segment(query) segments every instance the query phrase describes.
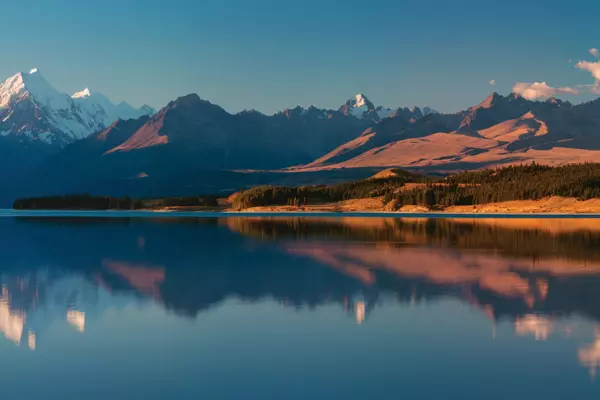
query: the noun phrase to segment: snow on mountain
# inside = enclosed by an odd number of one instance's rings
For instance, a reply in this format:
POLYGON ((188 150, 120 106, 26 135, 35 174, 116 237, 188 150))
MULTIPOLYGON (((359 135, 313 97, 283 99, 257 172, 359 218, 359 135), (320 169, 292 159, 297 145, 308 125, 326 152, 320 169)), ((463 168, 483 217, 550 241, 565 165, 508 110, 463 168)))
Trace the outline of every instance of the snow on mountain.
POLYGON ((359 93, 352 98, 348 100, 345 104, 340 107, 339 111, 347 115, 351 115, 357 118, 361 119, 368 118, 371 113, 375 111, 375 106, 363 94, 359 93))
POLYGON ((439 112, 429 107, 425 106, 424 108, 423 106, 422 112, 424 116, 431 114, 439 114, 439 112))
POLYGON ((383 108, 382 106, 378 106, 375 110, 380 120, 388 117, 394 112, 394 110, 387 108, 383 108))
POLYGON ((5 108, 17 101, 26 99, 31 96, 34 97, 40 106, 49 107, 56 109, 64 109, 69 106, 68 95, 60 93, 55 89, 42 77, 37 68, 33 68, 28 74, 23 73, 19 73, 8 79, 0 85, 0 108, 5 108))
POLYGON ((37 68, 33 68, 29 73, 18 73, 0 84, 0 130, 2 136, 17 135, 22 138, 37 140, 50 144, 56 144, 63 145, 77 139, 83 138, 94 132, 104 129, 117 119, 137 118, 152 111, 148 106, 137 110, 126 103, 115 105, 104 95, 85 89, 70 96, 57 90, 46 81, 37 68))
POLYGON ((428 107, 424 107, 422 110, 417 107, 410 108, 404 107, 400 107, 396 109, 386 108, 382 106, 375 107, 373 103, 363 94, 359 93, 349 100, 337 110, 347 115, 351 115, 357 118, 366 120, 369 119, 375 122, 382 120, 389 117, 395 117, 401 115, 408 118, 408 119, 413 118, 417 119, 422 117, 431 113, 437 113, 436 111, 428 107))
POLYGON ((75 93, 72 97, 73 101, 80 109, 84 113, 96 124, 103 129, 118 119, 134 119, 146 114, 146 110, 136 109, 127 103, 123 102, 116 105, 111 102, 104 94, 91 91, 88 87, 82 91, 75 93))
POLYGON ((155 109, 146 104, 142 105, 138 110, 126 102, 121 102, 116 105, 117 113, 120 117, 120 119, 127 119, 138 118, 141 116, 146 115, 150 116, 156 113, 155 109), (131 117, 126 117, 129 115, 131 117))
POLYGON ((75 99, 86 98, 91 96, 91 92, 89 88, 85 88, 85 89, 79 92, 74 93, 71 97, 75 99))

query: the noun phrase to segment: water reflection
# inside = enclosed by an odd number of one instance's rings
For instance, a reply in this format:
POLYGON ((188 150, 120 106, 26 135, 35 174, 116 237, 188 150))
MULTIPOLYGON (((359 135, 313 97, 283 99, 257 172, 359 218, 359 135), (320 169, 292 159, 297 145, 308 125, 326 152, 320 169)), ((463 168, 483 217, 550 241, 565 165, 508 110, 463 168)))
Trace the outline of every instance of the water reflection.
POLYGON ((514 317, 532 311, 550 314, 557 313, 583 312, 598 319, 600 315, 597 301, 591 301, 600 298, 595 289, 600 283, 600 225, 597 220, 576 220, 572 222, 559 219, 477 220, 343 219, 326 221, 240 218, 223 220, 231 229, 261 239, 278 239, 279 246, 289 254, 314 260, 356 280, 367 286, 381 286, 389 283, 390 275, 414 286, 419 283, 425 284, 429 296, 437 291, 452 292, 466 300, 491 310, 495 316, 507 313, 514 317), (377 274, 385 273, 385 282, 377 282, 377 274))
POLYGON ((595 341, 591 344, 583 346, 579 351, 578 355, 580 363, 584 366, 588 367, 592 378, 595 378, 597 371, 600 366, 600 328, 597 328, 595 332, 595 341))
POLYGON ((85 310, 97 310, 99 289, 94 282, 83 276, 79 276, 63 271, 57 271, 49 272, 46 266, 34 271, 12 272, 4 265, 0 281, 2 285, 2 294, 0 298, 0 332, 7 339, 18 345, 24 343, 32 350, 36 349, 39 334, 43 334, 46 328, 57 321, 63 321, 72 326, 77 332, 84 333, 85 327, 85 310))
POLYGON ((67 310, 67 313, 66 318, 68 323, 73 326, 76 330, 80 332, 84 332, 85 330, 85 313, 81 311, 72 309, 73 310, 67 310))
POLYGON ((491 320, 490 327, 507 320, 513 327, 514 335, 545 342, 554 335, 582 341, 576 358, 594 377, 600 364, 600 330, 592 330, 600 321, 600 225, 597 220, 500 220, 472 220, 356 218, 227 218, 223 219, 150 220, 6 219, 0 221, 2 264, 0 268, 0 331, 7 340, 34 350, 43 346, 45 330, 59 320, 84 336, 94 326, 94 320, 110 307, 122 307, 133 302, 151 302, 179 316, 191 318, 234 297, 249 303, 272 298, 286 307, 311 309, 334 304, 358 324, 368 324, 370 315, 390 302, 407 306, 452 298, 472 306, 491 320), (570 317, 583 317, 586 323, 581 326, 571 325, 570 317))
POLYGON ((2 295, 0 298, 0 331, 4 334, 5 338, 12 341, 16 344, 20 344, 24 329, 25 317, 24 313, 20 310, 13 311, 11 308, 10 300, 7 288, 3 286, 2 291, 2 295))
POLYGON ((547 340, 554 328, 553 320, 547 317, 534 314, 530 314, 522 317, 517 317, 515 323, 515 330, 517 334, 522 336, 529 335, 533 336, 537 340, 547 340))

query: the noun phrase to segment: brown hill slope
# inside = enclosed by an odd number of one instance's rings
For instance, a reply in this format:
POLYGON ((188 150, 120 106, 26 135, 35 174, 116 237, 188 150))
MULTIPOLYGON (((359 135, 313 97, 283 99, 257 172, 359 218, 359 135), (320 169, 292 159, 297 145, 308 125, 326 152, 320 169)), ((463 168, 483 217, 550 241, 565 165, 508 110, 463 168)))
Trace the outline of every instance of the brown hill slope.
POLYGON ((554 165, 600 160, 600 99, 574 106, 569 103, 553 99, 543 102, 526 100, 515 94, 504 96, 493 93, 480 104, 458 113, 449 115, 429 115, 416 121, 383 121, 366 130, 361 136, 344 144, 311 163, 290 169, 294 171, 300 171, 366 167, 419 167, 453 169, 468 169, 496 165, 506 165, 533 161, 554 165))

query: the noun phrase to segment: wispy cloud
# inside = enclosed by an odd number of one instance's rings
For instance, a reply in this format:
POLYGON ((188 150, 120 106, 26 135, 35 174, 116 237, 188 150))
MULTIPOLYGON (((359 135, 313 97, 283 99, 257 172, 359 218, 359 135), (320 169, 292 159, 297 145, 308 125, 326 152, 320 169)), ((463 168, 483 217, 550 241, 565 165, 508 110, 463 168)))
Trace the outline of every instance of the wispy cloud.
MULTIPOLYGON (((585 90, 593 94, 600 95, 600 61, 591 62, 589 61, 578 61, 575 65, 575 67, 581 70, 589 72, 595 80, 594 84, 588 85, 581 85, 585 90)), ((598 59, 600 58, 600 50, 596 48, 589 49, 589 53, 593 56, 598 59)))
POLYGON ((600 80, 600 61, 594 62, 583 61, 579 61, 575 66, 580 69, 583 70, 590 72, 592 75, 596 80, 600 80))
POLYGON ((545 82, 535 82, 531 83, 521 82, 517 82, 513 87, 513 92, 516 93, 529 100, 533 100, 539 98, 545 98, 552 97, 558 94, 571 94, 575 95, 580 93, 580 90, 570 87, 559 87, 557 88, 550 86, 545 82))
POLYGON ((591 93, 594 94, 600 95, 600 82, 596 82, 595 84, 591 85, 583 85, 584 88, 591 93))
POLYGON ((493 86, 493 85, 497 84, 496 83, 495 79, 493 79, 489 81, 489 84, 493 86))
MULTIPOLYGON (((594 84, 588 85, 582 85, 580 86, 590 93, 597 95, 600 95, 600 61, 593 62, 585 61, 580 61, 575 64, 575 67, 588 72, 592 75, 595 80, 594 84)), ((600 58, 600 52, 597 48, 593 48, 588 51, 597 58, 600 58)))
MULTIPOLYGON (((553 87, 544 82, 517 82, 513 88, 513 92, 520 94, 523 97, 530 100, 547 97, 552 97, 559 94, 567 94, 576 95, 582 93, 590 93, 600 95, 600 61, 588 61, 580 60, 574 66, 579 69, 590 73, 595 81, 593 84, 582 84, 573 86, 557 87, 553 87)), ((600 59, 600 50, 596 48, 590 48, 589 53, 596 58, 600 59)))

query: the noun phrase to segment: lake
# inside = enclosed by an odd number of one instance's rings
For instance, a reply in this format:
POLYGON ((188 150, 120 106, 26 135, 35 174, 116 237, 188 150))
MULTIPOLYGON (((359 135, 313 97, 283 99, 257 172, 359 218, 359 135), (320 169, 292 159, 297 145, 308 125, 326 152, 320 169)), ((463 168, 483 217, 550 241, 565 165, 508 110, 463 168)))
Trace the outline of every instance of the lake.
POLYGON ((506 399, 598 399, 600 388, 600 220, 584 218, 436 218, 248 216, 184 218, 176 214, 158 219, 126 214, 83 218, 70 214, 21 214, 19 219, 6 212, 0 220, 0 332, 0 396, 7 399, 65 398, 104 399, 329 399, 333 398, 506 399))

